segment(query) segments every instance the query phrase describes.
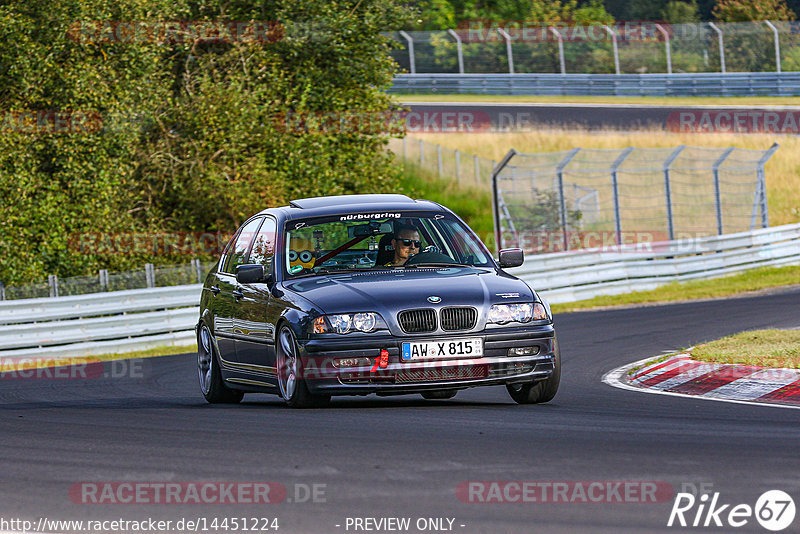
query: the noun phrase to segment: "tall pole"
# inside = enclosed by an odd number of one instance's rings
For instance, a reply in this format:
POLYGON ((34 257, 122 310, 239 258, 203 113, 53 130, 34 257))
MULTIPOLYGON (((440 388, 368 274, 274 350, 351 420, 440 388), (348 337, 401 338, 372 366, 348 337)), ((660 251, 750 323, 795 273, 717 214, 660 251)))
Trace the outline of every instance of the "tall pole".
POLYGON ((455 39, 457 46, 457 53, 459 70, 459 74, 464 74, 464 65, 463 54, 462 41, 459 35, 453 29, 448 29, 448 33, 455 39))
POLYGON ((512 148, 493 169, 491 175, 492 199, 492 208, 494 225, 495 245, 498 255, 501 245, 501 224, 500 220, 499 191, 497 180, 498 175, 506 166, 511 159, 517 154, 516 150, 512 148))
POLYGON ((564 75, 566 74, 565 63, 564 49, 563 42, 563 38, 559 31, 554 27, 550 27, 551 32, 557 37, 559 53, 560 65, 561 74, 564 75))
POLYGON ((616 242, 619 247, 622 243, 621 230, 621 222, 619 196, 618 177, 618 169, 631 152, 634 150, 633 147, 629 147, 623 150, 623 151, 611 167, 611 172, 613 193, 614 205, 616 242))
POLYGON ((708 22, 709 26, 717 33, 718 37, 718 42, 720 53, 720 59, 721 73, 726 73, 726 69, 724 47, 723 34, 720 28, 712 22, 708 22))
POLYGON ((656 24, 656 28, 660 31, 663 36, 665 40, 665 44, 667 67, 667 73, 672 74, 671 50, 669 33, 664 29, 662 25, 656 24))
POLYGON ((712 165, 716 209, 717 229, 718 235, 723 235, 723 230, 721 196, 719 173, 719 168, 725 160, 735 149, 735 147, 730 147, 725 150, 719 159, 712 165))
POLYGON ((565 195, 564 191, 563 172, 564 169, 580 151, 580 148, 573 148, 556 167, 560 208, 560 219, 563 235, 563 243, 565 252, 569 250, 569 244, 567 222, 567 217, 565 195))
POLYGON ((611 36, 612 38, 613 53, 614 57, 615 69, 616 74, 619 75, 620 73, 620 66, 618 49, 617 36, 616 32, 607 25, 602 25, 611 36))
POLYGON ((507 56, 509 69, 509 74, 514 74, 514 66, 512 50, 511 42, 511 38, 509 34, 505 30, 501 28, 497 28, 498 33, 505 39, 507 56))
POLYGON ((780 46, 778 29, 768 20, 764 22, 772 29, 774 36, 774 42, 777 74, 782 72, 781 66, 782 67, 781 63, 780 46))
POLYGON ((665 188, 665 200, 668 228, 669 241, 675 240, 674 233, 674 224, 672 202, 670 172, 670 168, 672 164, 679 155, 685 148, 685 145, 681 145, 668 157, 664 164, 663 169, 665 188))
POLYGON ((410 66, 410 74, 416 74, 415 62, 414 43, 413 39, 408 33, 404 31, 400 31, 399 34, 407 41, 408 47, 409 58, 410 66))

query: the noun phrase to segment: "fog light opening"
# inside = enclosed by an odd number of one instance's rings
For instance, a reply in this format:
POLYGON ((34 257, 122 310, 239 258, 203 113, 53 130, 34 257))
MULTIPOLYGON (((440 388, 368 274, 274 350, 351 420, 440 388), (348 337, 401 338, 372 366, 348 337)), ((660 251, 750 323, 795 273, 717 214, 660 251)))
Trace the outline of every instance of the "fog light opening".
POLYGON ((513 347, 508 350, 508 356, 528 356, 537 355, 539 352, 539 346, 534 346, 532 347, 513 347))

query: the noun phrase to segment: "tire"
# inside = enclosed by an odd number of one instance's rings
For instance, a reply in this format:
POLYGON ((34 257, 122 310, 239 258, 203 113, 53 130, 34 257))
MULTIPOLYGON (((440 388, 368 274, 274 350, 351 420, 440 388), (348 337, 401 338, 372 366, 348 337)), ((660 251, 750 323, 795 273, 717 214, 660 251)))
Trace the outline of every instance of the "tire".
POLYGON ((279 389, 281 396, 289 407, 296 408, 309 408, 325 406, 330 400, 330 395, 315 395, 310 392, 304 379, 300 378, 302 374, 302 362, 299 356, 299 350, 293 332, 288 326, 284 325, 280 330, 278 338, 277 357, 276 363, 279 389))
POLYGON ((444 390, 429 391, 421 393, 423 398, 429 400, 443 400, 452 398, 456 395, 458 391, 454 389, 444 390))
POLYGON ((554 398, 559 388, 561 371, 561 362, 560 349, 556 340, 554 355, 555 353, 554 367, 553 371, 549 378, 535 383, 511 384, 506 386, 508 393, 517 404, 535 404, 548 402, 554 398))
POLYGON ((243 392, 231 389, 226 386, 222 378, 218 359, 215 353, 211 333, 206 325, 202 323, 198 335, 198 369, 201 392, 208 403, 239 403, 243 397, 243 392))

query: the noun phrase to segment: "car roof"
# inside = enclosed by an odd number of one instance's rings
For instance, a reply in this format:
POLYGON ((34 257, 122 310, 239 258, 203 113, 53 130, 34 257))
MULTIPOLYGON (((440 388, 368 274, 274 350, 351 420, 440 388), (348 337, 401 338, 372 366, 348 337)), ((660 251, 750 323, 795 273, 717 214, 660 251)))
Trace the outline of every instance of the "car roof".
MULTIPOLYGON (((430 211, 448 211, 444 207, 434 202, 420 199, 416 200, 402 194, 360 194, 356 195, 343 195, 298 199, 290 201, 289 206, 283 206, 275 209, 282 211, 287 219, 292 219, 353 213, 374 212, 419 210, 430 211)), ((267 213, 273 210, 263 210, 262 214, 267 213)))

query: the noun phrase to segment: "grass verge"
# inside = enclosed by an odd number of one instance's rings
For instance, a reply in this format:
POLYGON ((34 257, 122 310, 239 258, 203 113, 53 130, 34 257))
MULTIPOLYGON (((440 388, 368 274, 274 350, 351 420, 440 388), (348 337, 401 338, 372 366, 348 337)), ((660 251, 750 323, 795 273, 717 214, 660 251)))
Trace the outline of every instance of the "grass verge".
POLYGON ((696 346, 692 351, 692 357, 696 360, 715 363, 739 364, 769 367, 800 368, 800 330, 783 330, 771 329, 744 332, 723 338, 701 345, 696 346))
POLYGON ((488 191, 467 187, 460 187, 451 180, 439 178, 436 174, 425 170, 408 162, 404 167, 399 192, 415 198, 421 198, 439 203, 450 209, 463 219, 479 236, 488 245, 486 238, 493 236, 493 226, 491 200, 491 196, 488 191))
POLYGON ((552 103, 557 104, 578 103, 601 104, 654 105, 711 105, 715 106, 736 105, 755 105, 771 107, 793 105, 800 105, 800 97, 682 97, 590 96, 520 95, 478 95, 456 94, 392 94, 395 100, 402 102, 454 102, 477 103, 552 103))
POLYGON ((82 356, 78 357, 57 357, 37 356, 14 358, 0 358, 0 373, 7 372, 13 372, 76 365, 85 365, 108 361, 145 358, 197 352, 196 344, 183 346, 164 346, 141 351, 82 356))
POLYGON ((705 280, 686 282, 674 282, 649 291, 640 291, 610 296, 601 296, 581 301, 552 305, 553 314, 601 307, 682 301, 723 297, 784 286, 800 285, 800 266, 786 266, 784 267, 762 267, 733 275, 705 280))

